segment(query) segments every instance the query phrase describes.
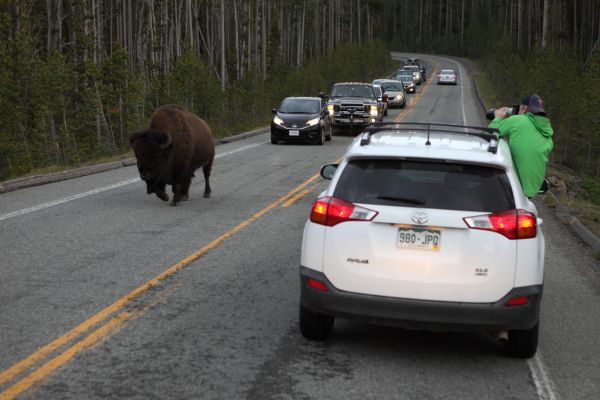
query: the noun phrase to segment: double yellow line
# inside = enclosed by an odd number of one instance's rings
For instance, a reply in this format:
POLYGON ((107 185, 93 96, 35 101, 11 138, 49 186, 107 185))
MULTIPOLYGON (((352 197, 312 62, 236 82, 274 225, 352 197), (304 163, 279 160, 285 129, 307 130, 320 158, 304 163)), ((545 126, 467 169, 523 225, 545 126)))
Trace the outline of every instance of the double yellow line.
MULTIPOLYGON (((207 253, 235 234, 239 232, 273 209, 279 206, 286 208, 302 197, 316 188, 318 184, 310 185, 318 178, 319 174, 315 174, 287 193, 265 207, 252 216, 190 255, 116 301, 79 325, 36 351, 27 357, 0 373, 0 387, 10 385, 4 391, 0 392, 0 400, 9 400, 22 393, 66 363, 83 350, 99 342, 118 330, 127 322, 143 313, 148 306, 134 312, 126 311, 125 307, 133 301, 157 286, 162 282, 207 253), (46 360, 54 355, 48 362, 46 360)), ((421 98, 431 83, 431 79, 407 108, 395 118, 393 122, 399 122, 414 106, 421 98)), ((437 71, 437 64, 433 74, 437 71)))

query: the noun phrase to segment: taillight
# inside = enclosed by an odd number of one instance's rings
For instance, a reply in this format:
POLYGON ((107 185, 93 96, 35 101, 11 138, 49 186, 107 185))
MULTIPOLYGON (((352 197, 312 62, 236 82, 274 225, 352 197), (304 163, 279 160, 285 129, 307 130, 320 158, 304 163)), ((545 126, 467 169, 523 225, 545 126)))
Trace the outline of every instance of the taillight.
POLYGON ((336 198, 328 196, 317 199, 313 205, 310 220, 315 223, 328 226, 334 226, 342 222, 351 221, 370 221, 378 214, 376 211, 370 210, 336 198))
POLYGON ((492 214, 463 218, 468 227, 472 229, 487 230, 499 233, 512 240, 519 239, 534 238, 537 234, 537 223, 535 215, 522 209, 517 210, 511 210, 499 212, 492 214))

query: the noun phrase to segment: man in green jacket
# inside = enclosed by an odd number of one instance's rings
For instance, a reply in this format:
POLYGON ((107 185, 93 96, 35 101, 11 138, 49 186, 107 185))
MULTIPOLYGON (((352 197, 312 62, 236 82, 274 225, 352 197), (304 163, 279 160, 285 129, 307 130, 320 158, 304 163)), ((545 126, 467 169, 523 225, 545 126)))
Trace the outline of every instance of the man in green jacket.
POLYGON ((524 98, 521 103, 518 115, 507 117, 508 107, 497 109, 494 114, 495 118, 488 127, 498 129, 501 137, 507 138, 514 164, 525 195, 530 198, 534 197, 541 188, 544 179, 549 154, 553 147, 552 135, 553 131, 549 120, 546 116, 540 96, 534 94, 524 98))

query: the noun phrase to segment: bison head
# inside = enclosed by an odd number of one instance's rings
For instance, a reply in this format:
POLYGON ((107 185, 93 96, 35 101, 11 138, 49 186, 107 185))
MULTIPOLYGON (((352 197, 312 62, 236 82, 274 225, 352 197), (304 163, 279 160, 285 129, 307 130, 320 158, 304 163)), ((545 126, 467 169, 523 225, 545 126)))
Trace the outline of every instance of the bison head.
POLYGON ((132 134, 129 139, 130 143, 134 150, 137 161, 138 170, 140 174, 140 178, 146 182, 147 186, 147 193, 157 193, 158 197, 166 201, 168 197, 165 192, 165 174, 168 173, 168 163, 172 138, 171 134, 167 132, 147 131, 143 131, 132 134))

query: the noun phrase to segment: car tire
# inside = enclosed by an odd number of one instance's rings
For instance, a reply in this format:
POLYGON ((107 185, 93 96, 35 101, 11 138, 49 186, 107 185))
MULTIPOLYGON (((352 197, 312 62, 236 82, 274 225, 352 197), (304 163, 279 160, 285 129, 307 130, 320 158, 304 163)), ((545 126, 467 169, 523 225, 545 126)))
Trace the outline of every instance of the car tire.
POLYGON ((325 140, 325 135, 324 130, 322 127, 318 132, 318 136, 315 142, 318 145, 323 145, 325 140))
POLYGON ((331 124, 330 123, 328 131, 328 136, 327 134, 325 138, 327 142, 332 140, 333 133, 333 129, 331 124))
POLYGON ((406 101, 404 101, 400 107, 401 109, 405 109, 406 105, 406 101))
POLYGON ((278 139, 272 135, 271 136, 271 144, 278 144, 278 139))
POLYGON ((523 330, 510 330, 508 333, 508 341, 506 350, 510 356, 520 358, 530 358, 536 354, 538 343, 539 323, 532 328, 523 330))
POLYGON ((326 341, 332 334, 334 322, 334 317, 310 311, 300 304, 299 317, 299 322, 301 334, 307 339, 317 341, 326 341))

